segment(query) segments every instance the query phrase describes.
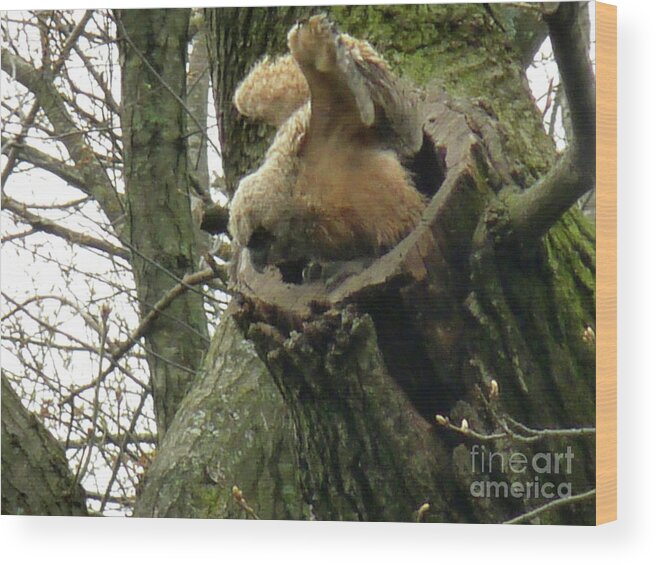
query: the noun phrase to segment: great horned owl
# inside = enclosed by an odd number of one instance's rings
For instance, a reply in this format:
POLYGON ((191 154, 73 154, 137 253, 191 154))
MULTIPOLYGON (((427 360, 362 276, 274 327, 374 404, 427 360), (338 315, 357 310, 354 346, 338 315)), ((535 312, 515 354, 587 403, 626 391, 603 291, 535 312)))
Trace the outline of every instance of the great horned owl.
POLYGON ((410 232, 418 222, 425 206, 425 199, 416 189, 401 160, 418 153, 423 141, 418 95, 393 75, 384 61, 369 44, 338 32, 325 16, 316 16, 291 28, 288 37, 289 54, 275 59, 266 58, 255 66, 236 91, 234 101, 240 114, 280 127, 261 167, 241 180, 231 204, 229 230, 238 247, 248 249, 252 263, 259 271, 270 265, 319 263, 379 256, 391 248, 410 232))

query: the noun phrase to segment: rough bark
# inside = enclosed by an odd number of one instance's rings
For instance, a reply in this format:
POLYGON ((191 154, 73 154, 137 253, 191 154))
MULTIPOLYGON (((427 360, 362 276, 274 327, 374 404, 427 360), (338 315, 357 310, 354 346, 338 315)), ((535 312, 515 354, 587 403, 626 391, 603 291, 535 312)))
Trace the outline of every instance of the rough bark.
MULTIPOLYGON (((194 271, 198 261, 194 254, 194 231, 191 213, 186 145, 187 115, 182 102, 186 96, 186 55, 188 43, 189 10, 129 10, 117 12, 119 42, 122 65, 122 109, 121 120, 125 158, 124 175, 133 269, 141 314, 146 316, 154 304, 186 274, 194 271)), ((145 338, 159 439, 164 436, 200 364, 208 340, 202 295, 189 291, 174 302, 154 323, 145 338)))
MULTIPOLYGON (((473 477, 469 449, 477 442, 447 426, 435 426, 435 413, 484 433, 499 434, 498 414, 506 414, 533 428, 567 428, 594 424, 594 345, 585 329, 594 327, 594 233, 576 209, 568 212, 538 241, 530 245, 506 244, 507 209, 497 196, 503 188, 521 192, 552 169, 557 152, 544 130, 525 80, 522 53, 482 5, 334 7, 330 12, 346 32, 369 39, 401 73, 428 87, 431 110, 423 127, 428 145, 436 155, 446 150, 446 173, 419 226, 396 250, 331 290, 318 282, 287 286, 265 274, 252 273, 245 296, 227 315, 235 317, 243 337, 252 342, 269 372, 257 373, 263 384, 270 378, 278 387, 274 408, 284 422, 293 421, 292 450, 284 455, 295 470, 290 486, 313 518, 350 520, 504 522, 538 505, 539 501, 520 499, 473 499, 469 490, 473 477), (501 390, 499 399, 490 398, 494 380, 501 390), (416 513, 427 500, 431 509, 416 513)), ((574 450, 576 463, 570 476, 554 473, 545 480, 571 480, 573 494, 583 493, 594 486, 594 441, 587 435, 563 440, 551 437, 527 444, 499 436, 485 444, 491 451, 532 453, 574 450)), ((193 515, 194 504, 173 508, 180 486, 156 498, 153 494, 181 480, 180 463, 189 453, 166 460, 168 448, 163 444, 156 473, 149 473, 145 491, 152 502, 143 512, 151 516, 162 510, 193 515)), ((213 357, 254 364, 253 350, 246 350, 232 321, 224 320, 207 358, 205 380, 224 378, 211 366, 213 357)), ((243 442, 237 460, 223 455, 227 469, 268 468, 254 463, 264 448, 258 441, 246 444, 243 427, 216 432, 221 445, 243 442)), ((594 507, 590 501, 557 508, 532 520, 544 523, 593 523, 594 507)), ((262 397, 245 395, 239 380, 232 380, 230 393, 220 399, 242 414, 258 414, 262 397)), ((280 517, 266 497, 261 500, 258 482, 241 490, 261 518, 280 517)), ((199 403, 181 408, 180 422, 216 403, 209 394, 201 401, 200 384, 190 393, 199 403)), ((235 167, 235 178, 249 168, 264 144, 260 137, 235 167)), ((486 478, 511 481, 522 478, 506 471, 486 478)), ((216 506, 210 516, 228 516, 225 507, 216 506)), ((225 416, 213 413, 217 431, 225 416)), ((204 488, 186 483, 183 493, 204 488)), ((190 453, 205 458, 201 444, 190 453)), ((277 434, 268 428, 261 441, 277 434)), ((224 12, 216 9, 213 16, 219 22, 224 12)), ((246 383, 254 377, 245 373, 239 378, 246 383)))
POLYGON ((513 46, 520 56, 520 62, 523 68, 527 69, 532 63, 536 54, 539 50, 548 35, 547 27, 538 9, 532 10, 510 4, 502 4, 494 5, 490 4, 489 9, 499 25, 512 41, 513 46))
POLYGON ((301 519, 309 516, 309 512, 300 495, 297 466, 293 449, 293 431, 291 419, 279 391, 250 343, 246 341, 231 317, 227 315, 221 322, 198 379, 180 407, 180 411, 159 450, 159 454, 148 471, 142 494, 139 498, 135 510, 135 516, 207 518, 213 517, 240 518, 249 516, 234 500, 231 489, 235 486, 239 487, 260 517, 273 519, 301 519))
POLYGON ((35 416, 27 411, 5 377, 2 376, 2 514, 22 515, 73 516, 87 516, 87 511, 84 490, 75 480, 69 468, 64 451, 58 442, 35 416))

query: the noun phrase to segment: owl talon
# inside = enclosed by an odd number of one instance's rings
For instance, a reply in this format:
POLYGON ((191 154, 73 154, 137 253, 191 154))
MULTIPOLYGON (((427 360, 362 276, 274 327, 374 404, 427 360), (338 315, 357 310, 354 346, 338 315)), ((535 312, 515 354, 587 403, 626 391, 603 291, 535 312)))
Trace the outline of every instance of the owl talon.
POLYGON ((334 26, 325 15, 318 15, 310 18, 304 23, 299 22, 293 27, 288 36, 288 43, 291 54, 301 66, 312 67, 322 73, 329 72, 336 66, 336 44, 338 35, 334 26))

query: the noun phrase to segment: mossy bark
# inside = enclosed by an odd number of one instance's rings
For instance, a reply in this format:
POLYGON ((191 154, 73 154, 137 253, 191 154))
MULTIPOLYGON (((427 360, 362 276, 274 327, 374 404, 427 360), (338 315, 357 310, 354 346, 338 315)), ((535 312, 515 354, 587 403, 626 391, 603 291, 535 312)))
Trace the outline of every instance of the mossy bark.
MULTIPOLYGON (((286 309, 264 296, 249 296, 226 313, 239 324, 224 319, 207 358, 205 379, 231 383, 219 402, 248 417, 248 423, 228 427, 216 399, 199 384, 190 395, 197 404, 184 404, 177 419, 189 422, 195 413, 214 420, 216 444, 209 450, 196 441, 192 456, 218 464, 230 478, 216 491, 198 478, 184 484, 181 464, 191 453, 173 453, 168 446, 185 426, 169 437, 147 479, 142 515, 197 515, 223 517, 236 515, 226 504, 232 477, 260 518, 285 517, 259 481, 251 479, 254 469, 270 469, 270 461, 291 471, 276 487, 293 494, 294 510, 285 516, 335 520, 503 522, 546 501, 508 497, 497 500, 472 497, 473 480, 524 481, 535 478, 506 470, 482 474, 472 468, 471 449, 476 442, 455 431, 435 425, 433 416, 438 413, 484 434, 500 432, 494 414, 507 414, 530 427, 563 428, 594 425, 595 350, 587 328, 594 328, 594 233, 588 221, 571 209, 539 242, 526 245, 508 238, 507 208, 499 192, 521 191, 547 172, 557 158, 553 142, 545 133, 524 75, 525 46, 516 46, 516 35, 498 25, 483 5, 335 7, 329 11, 345 31, 368 40, 401 72, 434 93, 424 132, 436 147, 446 148, 447 177, 425 214, 425 221, 394 252, 336 291, 321 295, 327 306, 314 311, 309 289, 296 287, 296 306, 286 309), (216 499, 209 507, 191 503, 183 508, 170 505, 177 495, 209 487, 216 499), (279 428, 253 431, 260 412, 275 411, 279 428), (227 364, 212 365, 216 359, 252 368, 233 378, 227 364), (244 394, 255 378, 270 394, 244 394), (488 399, 493 379, 501 390, 498 401, 488 399), (272 455, 272 438, 282 438, 284 447, 272 455), (171 484, 171 492, 154 496, 171 484), (417 512, 428 501, 429 511, 417 512)), ((574 451, 572 472, 549 472, 541 480, 570 481, 575 495, 594 485, 594 439, 575 437, 522 443, 506 437, 485 443, 486 449, 506 455, 574 451)), ((265 137, 240 136, 238 124, 231 146, 233 179, 249 169, 266 144, 265 137)), ((594 501, 545 512, 534 523, 594 523, 594 501)), ((270 12, 255 9, 233 12, 231 33, 249 46, 254 30, 241 27, 250 17, 263 22, 270 12)), ((260 55, 256 47, 226 60, 227 68, 239 64, 241 73, 260 55)), ((230 112, 227 92, 219 92, 223 112, 230 112)), ((217 23, 225 17, 223 9, 210 12, 217 23)), ((226 38, 219 33, 210 41, 222 46, 226 38)), ((284 25, 272 25, 277 37, 282 37, 284 25)))
POLYGON ((76 482, 69 468, 64 449, 36 417, 27 411, 5 377, 2 376, 2 514, 44 516, 87 516, 87 510, 84 489, 76 482))
MULTIPOLYGON (((186 141, 187 115, 182 103, 186 96, 186 56, 188 44, 189 10, 126 10, 117 12, 120 51, 122 64, 122 107, 121 122, 125 158, 124 175, 133 270, 141 316, 147 315, 157 301, 186 274, 194 271, 199 259, 194 254, 194 226, 191 216, 186 141)), ((202 297, 193 291, 177 299, 152 325, 145 338, 159 439, 163 438, 200 365, 207 343, 207 329, 202 297)))
POLYGON ((271 519, 304 519, 310 514, 300 495, 297 466, 295 462, 292 421, 281 396, 265 366, 258 357, 252 344, 245 340, 231 316, 226 316, 220 324, 197 381, 182 403, 178 415, 159 449, 158 454, 148 471, 142 493, 137 502, 135 516, 206 518, 216 517, 233 518, 250 517, 233 499, 232 488, 238 486, 259 517, 271 519))

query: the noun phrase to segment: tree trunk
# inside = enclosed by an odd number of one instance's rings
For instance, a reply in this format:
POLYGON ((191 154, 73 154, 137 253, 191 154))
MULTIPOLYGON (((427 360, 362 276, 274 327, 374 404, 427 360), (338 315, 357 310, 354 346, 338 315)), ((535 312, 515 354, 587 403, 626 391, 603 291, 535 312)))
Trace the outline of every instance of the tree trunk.
MULTIPOLYGON (((504 522, 546 501, 527 497, 477 498, 473 492, 475 481, 569 481, 573 495, 594 488, 594 438, 578 433, 565 437, 547 434, 525 442, 503 431, 507 416, 529 428, 575 428, 594 425, 595 348, 589 337, 595 322, 594 230, 576 210, 569 211, 540 240, 519 242, 509 236, 508 216, 513 197, 545 175, 557 161, 554 144, 545 133, 524 76, 525 45, 515 48, 512 36, 480 5, 335 7, 330 14, 349 34, 367 39, 383 53, 397 71, 430 88, 424 132, 428 154, 447 154, 443 183, 436 161, 415 161, 413 170, 436 191, 420 226, 391 253, 332 290, 319 282, 285 286, 253 272, 243 301, 233 303, 215 337, 200 381, 185 402, 149 474, 137 514, 233 517, 236 511, 265 518, 306 517, 329 520, 504 522), (476 444, 507 458, 518 451, 529 459, 535 454, 574 452, 572 471, 550 469, 538 478, 509 468, 478 472, 472 460, 476 444), (226 480, 190 479, 184 461, 195 457, 208 469, 220 468, 226 480), (249 421, 229 427, 216 402, 249 421), (271 493, 267 481, 282 464, 289 471, 271 493), (284 492, 295 500, 288 515, 275 505, 284 492), (213 489, 211 508, 190 494, 213 489), (255 378, 262 388, 258 394, 247 394, 255 378), (184 441, 185 434, 196 433, 197 442, 184 441), (468 429, 491 437, 477 440, 468 429), (228 359, 241 370, 226 371, 228 359), (258 363, 251 341, 267 369, 258 363), (231 495, 231 481, 241 489, 231 495), (211 449, 201 443, 211 436, 211 449), (275 413, 275 423, 264 414, 275 413)), ((236 178, 249 168, 267 143, 245 135, 227 143, 234 154, 226 163, 236 178)), ((532 520, 544 523, 594 523, 594 505, 591 501, 560 506, 532 520)), ((263 45, 224 57, 225 37, 215 26, 211 41, 226 69, 240 77, 263 45)), ((243 38, 261 35, 242 27, 244 19, 269 17, 271 12, 255 9, 236 11, 231 34, 243 38)), ((214 81, 224 113, 236 81, 214 81)), ((225 10, 213 10, 214 22, 224 21, 225 10)), ((281 36, 290 22, 270 27, 281 36)))
POLYGON ((253 501, 260 517, 272 519, 302 519, 308 515, 300 494, 294 450, 292 421, 283 400, 270 375, 251 344, 247 342, 230 316, 226 316, 220 324, 197 381, 181 405, 179 413, 159 449, 158 454, 148 471, 142 495, 137 499, 135 516, 207 518, 215 517, 236 518, 249 516, 233 499, 232 488, 238 487, 253 501))
POLYGON ((27 411, 5 377, 2 376, 2 514, 22 515, 71 516, 87 516, 84 489, 76 482, 69 468, 64 451, 57 441, 36 417, 27 411))
MULTIPOLYGON (((122 109, 121 120, 125 158, 124 177, 131 238, 132 263, 141 315, 146 316, 157 301, 186 274, 194 271, 198 261, 194 253, 194 228, 191 214, 186 144, 187 118, 183 102, 186 97, 186 55, 188 43, 189 9, 168 9, 164 10, 125 10, 117 13, 122 70, 122 109)), ((163 438, 196 373, 207 345, 207 330, 202 296, 195 292, 189 292, 176 300, 154 323, 145 338, 159 439, 163 438)))

